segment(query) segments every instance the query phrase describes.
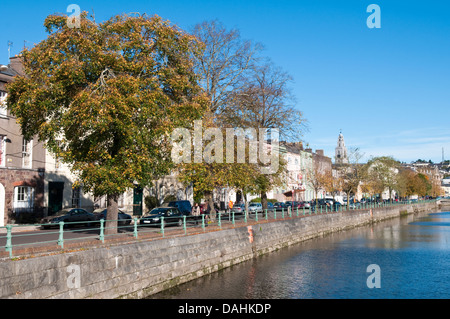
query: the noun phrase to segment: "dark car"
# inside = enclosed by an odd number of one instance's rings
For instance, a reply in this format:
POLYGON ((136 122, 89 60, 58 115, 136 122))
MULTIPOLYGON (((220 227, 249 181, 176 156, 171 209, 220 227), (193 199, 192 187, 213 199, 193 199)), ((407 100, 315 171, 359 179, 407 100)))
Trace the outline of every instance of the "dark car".
POLYGON ((164 227, 171 226, 183 226, 183 218, 184 214, 181 213, 177 207, 158 207, 153 209, 142 217, 140 220, 140 224, 150 226, 161 226, 162 217, 164 217, 164 224, 163 222, 164 227))
MULTIPOLYGON (((87 222, 86 224, 90 225, 89 221, 90 222, 96 220, 96 216, 94 214, 90 213, 83 209, 79 208, 73 208, 69 209, 64 209, 59 211, 55 214, 47 217, 43 219, 41 223, 47 225, 42 225, 42 228, 47 228, 54 227, 58 226, 61 221, 65 223, 76 222, 87 222)), ((76 225, 78 224, 73 224, 76 225)))
POLYGON ((273 204, 274 209, 278 211, 280 211, 284 209, 285 210, 287 210, 288 205, 286 203, 282 202, 277 202, 273 204))
POLYGON ((275 210, 274 205, 272 202, 267 202, 267 210, 269 211, 273 211, 275 210))
POLYGON ((328 199, 318 199, 316 203, 316 200, 311 201, 311 210, 314 211, 322 209, 322 211, 327 211, 325 210, 332 211, 337 211, 341 209, 341 204, 340 202, 328 199))
POLYGON ((168 206, 171 207, 177 207, 180 212, 184 215, 190 215, 192 210, 192 206, 189 200, 180 200, 178 201, 172 201, 168 203, 168 206))
POLYGON ((299 201, 288 201, 284 203, 288 206, 291 206, 292 209, 302 208, 303 207, 303 203, 299 201))
MULTIPOLYGON (((122 226, 127 225, 128 225, 131 223, 132 217, 129 215, 119 210, 118 213, 118 224, 122 226)), ((107 218, 107 209, 105 209, 98 211, 94 211, 94 215, 95 215, 97 220, 101 220, 102 219, 106 220, 107 218)))

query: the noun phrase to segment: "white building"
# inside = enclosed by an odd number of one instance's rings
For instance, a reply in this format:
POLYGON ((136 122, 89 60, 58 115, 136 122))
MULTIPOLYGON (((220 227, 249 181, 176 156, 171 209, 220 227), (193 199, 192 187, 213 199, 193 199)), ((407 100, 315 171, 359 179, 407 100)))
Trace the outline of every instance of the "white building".
POLYGON ((311 201, 314 197, 314 192, 307 181, 313 171, 313 155, 311 149, 303 150, 301 143, 283 143, 280 147, 280 156, 284 156, 287 163, 287 171, 285 179, 285 183, 282 187, 278 187, 268 193, 268 198, 272 198, 281 201, 289 200, 306 201, 311 201))
MULTIPOLYGON (((79 207, 91 212, 96 208, 105 208, 107 205, 107 197, 103 196, 96 198, 89 192, 84 192, 82 186, 78 187, 74 187, 77 177, 71 173, 68 165, 62 163, 53 156, 50 152, 46 150, 44 189, 44 205, 46 209, 45 215, 49 215, 53 214, 59 210, 66 208, 79 207)), ((161 205, 167 196, 172 195, 178 200, 189 200, 193 205, 193 190, 191 186, 186 187, 172 174, 159 179, 155 181, 153 187, 146 187, 142 188, 138 186, 130 189, 119 196, 118 203, 119 209, 129 214, 140 216, 149 209, 145 206, 145 196, 155 196, 161 205)))
POLYGON ((85 209, 92 212, 94 208, 95 199, 91 194, 83 192, 83 188, 73 186, 77 179, 75 175, 71 173, 68 165, 62 163, 57 159, 47 150, 45 150, 45 166, 44 189, 44 199, 45 215, 51 215, 62 209, 76 207, 85 209))

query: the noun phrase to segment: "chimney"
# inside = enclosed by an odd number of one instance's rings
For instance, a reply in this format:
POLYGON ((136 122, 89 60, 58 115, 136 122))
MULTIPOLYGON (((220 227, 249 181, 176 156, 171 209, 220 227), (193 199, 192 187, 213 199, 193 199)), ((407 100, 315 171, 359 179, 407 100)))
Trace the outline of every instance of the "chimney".
POLYGON ((320 156, 324 156, 324 150, 318 150, 320 149, 316 150, 316 154, 320 156))
POLYGON ((10 66, 12 70, 20 75, 23 75, 24 73, 22 61, 22 57, 20 55, 16 55, 16 56, 10 58, 10 66))

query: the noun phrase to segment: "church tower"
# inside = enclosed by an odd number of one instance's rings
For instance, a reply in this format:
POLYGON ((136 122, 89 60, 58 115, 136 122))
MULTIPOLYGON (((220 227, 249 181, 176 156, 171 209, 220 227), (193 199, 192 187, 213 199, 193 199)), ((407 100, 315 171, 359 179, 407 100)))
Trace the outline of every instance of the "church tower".
POLYGON ((340 132, 338 139, 337 146, 335 149, 335 163, 338 164, 346 164, 348 163, 348 159, 347 150, 345 145, 344 138, 342 134, 342 132, 340 132))

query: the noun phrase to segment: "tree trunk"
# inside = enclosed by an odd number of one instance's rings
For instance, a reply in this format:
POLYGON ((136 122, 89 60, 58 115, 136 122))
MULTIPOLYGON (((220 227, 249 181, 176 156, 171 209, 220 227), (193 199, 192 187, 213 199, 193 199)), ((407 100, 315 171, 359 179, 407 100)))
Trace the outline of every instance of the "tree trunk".
POLYGON ((118 207, 118 200, 119 194, 111 194, 107 196, 107 213, 105 227, 105 235, 117 234, 118 207))
POLYGON ((261 202, 263 211, 266 211, 264 210, 268 209, 268 204, 267 193, 265 192, 261 192, 261 202))
POLYGON ((245 214, 248 220, 249 215, 248 206, 249 208, 247 198, 247 192, 242 191, 244 203, 245 210, 245 214))
POLYGON ((215 221, 216 217, 216 212, 214 206, 213 199, 213 195, 211 191, 206 191, 204 194, 205 198, 207 202, 210 218, 211 221, 215 221))

